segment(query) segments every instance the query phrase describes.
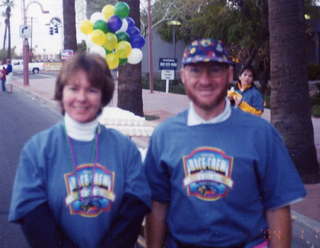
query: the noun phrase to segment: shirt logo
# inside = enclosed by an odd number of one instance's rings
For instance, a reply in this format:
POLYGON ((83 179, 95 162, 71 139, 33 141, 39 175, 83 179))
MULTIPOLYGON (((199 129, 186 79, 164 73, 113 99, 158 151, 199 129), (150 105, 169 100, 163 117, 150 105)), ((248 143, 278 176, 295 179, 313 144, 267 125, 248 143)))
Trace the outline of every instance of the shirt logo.
POLYGON ((184 185, 187 189, 187 195, 194 196, 202 200, 210 201, 214 201, 219 199, 225 196, 229 192, 233 185, 231 177, 233 165, 233 159, 231 156, 227 156, 222 150, 216 148, 206 147, 201 147, 192 151, 190 154, 183 157, 183 163, 185 175, 183 182, 184 185))
POLYGON ((65 200, 66 205, 69 207, 70 214, 76 214, 80 215, 84 217, 97 217, 100 213, 111 210, 111 203, 115 200, 114 187, 114 183, 115 177, 114 173, 108 170, 100 164, 81 164, 73 171, 64 175, 67 193, 65 200))

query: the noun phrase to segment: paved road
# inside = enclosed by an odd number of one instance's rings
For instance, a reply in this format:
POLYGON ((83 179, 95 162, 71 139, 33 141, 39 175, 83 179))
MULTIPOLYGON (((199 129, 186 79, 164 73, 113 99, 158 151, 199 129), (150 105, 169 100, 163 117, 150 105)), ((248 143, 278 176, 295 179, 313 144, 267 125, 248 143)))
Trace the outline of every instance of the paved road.
POLYGON ((0 248, 24 248, 28 247, 17 225, 8 223, 7 220, 8 209, 11 195, 11 191, 17 163, 20 151, 23 145, 28 138, 35 133, 50 126, 59 119, 59 113, 55 112, 37 101, 18 92, 14 92, 14 94, 8 94, 0 92, 0 149, 1 167, 0 180, 0 248))

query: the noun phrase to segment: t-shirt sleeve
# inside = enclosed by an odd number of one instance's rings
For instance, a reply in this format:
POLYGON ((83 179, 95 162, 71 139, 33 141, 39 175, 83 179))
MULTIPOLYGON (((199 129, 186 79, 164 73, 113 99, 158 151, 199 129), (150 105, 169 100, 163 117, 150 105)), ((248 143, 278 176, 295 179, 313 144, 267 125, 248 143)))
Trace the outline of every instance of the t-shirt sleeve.
POLYGON ((143 167, 140 153, 135 145, 131 142, 130 141, 129 146, 127 153, 128 158, 127 163, 128 167, 126 175, 126 188, 125 192, 128 193, 137 197, 141 200, 149 207, 151 207, 150 194, 150 190, 145 174, 143 167))
POLYGON ((258 170, 259 176, 258 181, 261 185, 263 201, 266 209, 272 209, 287 205, 305 197, 306 193, 301 179, 289 154, 287 149, 277 131, 272 127, 265 144, 267 147, 266 152, 262 155, 264 156, 262 165, 258 170))
POLYGON ((263 97, 259 91, 258 90, 254 96, 253 107, 254 107, 258 110, 263 111, 264 109, 264 101, 263 97))
POLYGON ((152 200, 162 202, 169 202, 170 198, 170 177, 168 172, 168 168, 164 161, 162 161, 158 148, 159 146, 156 141, 156 137, 153 135, 150 141, 149 146, 145 160, 145 166, 146 174, 151 190, 151 196, 152 200))
POLYGON ((8 219, 12 222, 17 222, 32 210, 41 204, 47 201, 46 188, 44 181, 45 180, 44 171, 44 166, 45 162, 42 155, 37 148, 34 143, 28 142, 23 148, 21 153, 18 167, 16 173, 13 189, 11 202, 8 219))

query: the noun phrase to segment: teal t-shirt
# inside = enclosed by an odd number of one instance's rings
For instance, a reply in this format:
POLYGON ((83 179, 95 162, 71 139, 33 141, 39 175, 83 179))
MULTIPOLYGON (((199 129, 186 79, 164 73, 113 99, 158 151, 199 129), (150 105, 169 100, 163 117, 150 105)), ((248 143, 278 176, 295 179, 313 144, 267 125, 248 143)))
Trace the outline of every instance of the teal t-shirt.
POLYGON ((263 234, 267 227, 265 214, 266 210, 282 206, 305 196, 305 190, 300 178, 279 135, 271 125, 261 118, 243 112, 237 109, 232 109, 232 114, 228 119, 220 123, 191 126, 187 125, 187 111, 161 124, 153 133, 145 161, 145 168, 152 194, 152 200, 168 203, 167 223, 168 231, 167 247, 176 248, 175 240, 188 244, 203 246, 215 246, 219 247, 230 246, 240 243, 248 243, 247 248, 251 247, 258 239, 263 240, 263 234))
POLYGON ((150 191, 142 167, 140 153, 134 144, 126 137, 114 130, 101 127, 98 139, 98 159, 95 165, 96 153, 96 140, 87 142, 70 139, 76 159, 75 163, 68 143, 63 124, 59 123, 51 128, 36 135, 29 140, 23 148, 15 180, 9 216, 9 221, 18 221, 29 212, 44 202, 48 202, 56 220, 65 232, 79 247, 88 248, 95 248, 109 229, 113 216, 115 215, 125 193, 136 196, 147 205, 150 206, 150 191))

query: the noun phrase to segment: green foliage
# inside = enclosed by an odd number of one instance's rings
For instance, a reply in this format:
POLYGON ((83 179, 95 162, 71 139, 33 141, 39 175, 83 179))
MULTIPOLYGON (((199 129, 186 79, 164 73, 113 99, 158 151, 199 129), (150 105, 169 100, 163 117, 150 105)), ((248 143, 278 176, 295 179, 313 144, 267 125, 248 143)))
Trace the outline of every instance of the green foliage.
POLYGON ((319 118, 320 116, 320 103, 317 105, 313 105, 312 110, 312 116, 315 117, 319 118))
POLYGON ((320 80, 320 65, 318 64, 310 64, 310 66, 309 64, 307 68, 308 70, 308 79, 311 80, 320 80))
MULTIPOLYGON (((4 63, 5 60, 6 62, 7 56, 7 50, 5 50, 1 49, 0 52, 0 63, 4 63)), ((14 47, 11 49, 11 53, 12 57, 16 57, 17 56, 15 52, 16 47, 14 47)))
MULTIPOLYGON (((169 91, 169 92, 179 94, 185 94, 184 86, 180 80, 172 80, 171 82, 170 80, 169 91)), ((158 79, 154 81, 154 90, 159 91, 165 92, 166 82, 163 80, 158 79)), ((148 77, 143 77, 142 80, 142 88, 145 89, 149 89, 149 84, 148 77)))

